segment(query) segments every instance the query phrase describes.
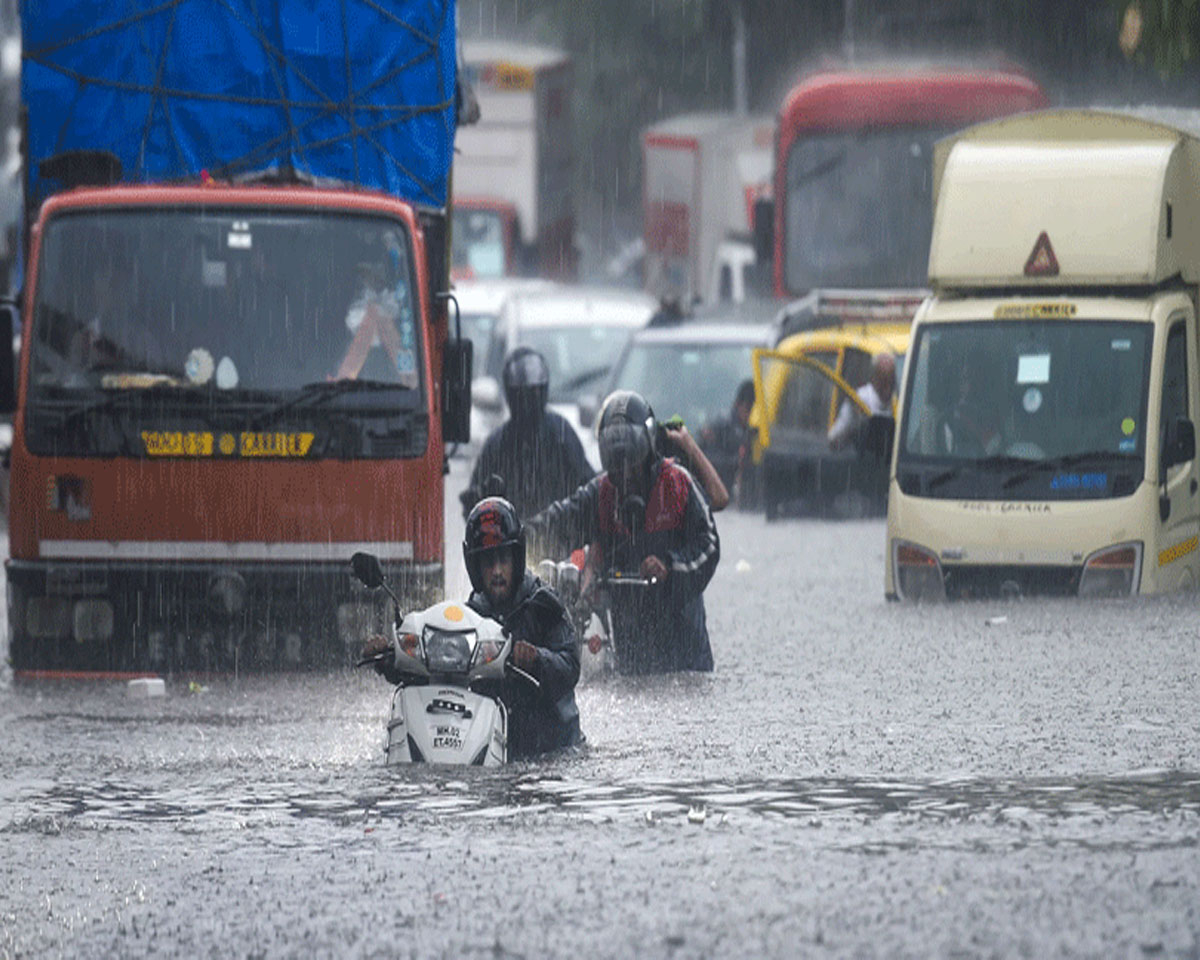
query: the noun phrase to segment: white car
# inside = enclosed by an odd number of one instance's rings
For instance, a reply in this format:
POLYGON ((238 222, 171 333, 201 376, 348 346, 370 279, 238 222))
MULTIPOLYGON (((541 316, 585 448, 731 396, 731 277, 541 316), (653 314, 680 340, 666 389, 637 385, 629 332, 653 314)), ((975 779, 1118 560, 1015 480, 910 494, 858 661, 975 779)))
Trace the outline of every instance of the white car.
POLYGON ((630 334, 646 326, 660 305, 652 296, 636 291, 598 287, 555 286, 548 289, 519 291, 505 299, 497 320, 483 362, 475 365, 480 376, 473 385, 473 398, 488 415, 488 432, 503 423, 505 415, 501 378, 505 357, 519 345, 537 349, 545 358, 550 371, 549 407, 572 423, 583 443, 585 452, 594 467, 599 467, 598 448, 593 431, 580 423, 580 401, 596 395, 606 381, 630 334))
MULTIPOLYGON (((483 369, 493 330, 506 300, 517 292, 552 289, 554 284, 546 280, 516 277, 473 281, 456 281, 453 292, 459 306, 462 336, 473 342, 473 367, 474 381, 472 391, 471 426, 470 444, 459 447, 459 452, 470 455, 482 446, 494 418, 493 412, 497 403, 502 404, 494 378, 483 376, 483 369)), ((452 336, 455 332, 453 312, 450 319, 452 336)))

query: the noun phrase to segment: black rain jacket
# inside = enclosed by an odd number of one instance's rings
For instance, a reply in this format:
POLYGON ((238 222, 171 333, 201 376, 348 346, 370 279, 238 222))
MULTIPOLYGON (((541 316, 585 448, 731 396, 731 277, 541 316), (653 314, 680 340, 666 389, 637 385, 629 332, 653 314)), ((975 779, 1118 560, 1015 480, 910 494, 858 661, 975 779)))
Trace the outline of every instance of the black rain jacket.
POLYGON ((496 607, 483 592, 473 592, 467 604, 479 614, 500 622, 516 641, 523 640, 539 648, 537 662, 528 670, 540 683, 540 689, 517 677, 510 677, 502 683, 475 684, 478 692, 501 698, 509 712, 508 751, 509 759, 519 759, 580 743, 582 738, 574 690, 580 674, 579 654, 575 631, 558 596, 531 572, 527 571, 509 603, 496 607))
POLYGON ((562 416, 547 410, 536 421, 509 419, 488 437, 474 465, 468 487, 460 496, 464 519, 479 500, 498 491, 484 491, 485 484, 493 474, 502 478, 505 485, 502 495, 512 503, 520 517, 531 517, 551 503, 566 496, 597 474, 588 462, 578 435, 562 416))
POLYGON ((663 583, 644 587, 628 586, 608 589, 618 668, 623 673, 669 672, 683 670, 712 671, 713 662, 702 595, 718 564, 720 552, 718 533, 708 503, 693 477, 674 461, 665 458, 658 463, 643 517, 635 533, 626 526, 615 487, 604 472, 576 490, 569 498, 554 503, 527 523, 538 546, 553 555, 563 555, 586 544, 600 551, 598 570, 606 576, 616 572, 637 576, 643 558, 655 554, 670 570, 663 583))

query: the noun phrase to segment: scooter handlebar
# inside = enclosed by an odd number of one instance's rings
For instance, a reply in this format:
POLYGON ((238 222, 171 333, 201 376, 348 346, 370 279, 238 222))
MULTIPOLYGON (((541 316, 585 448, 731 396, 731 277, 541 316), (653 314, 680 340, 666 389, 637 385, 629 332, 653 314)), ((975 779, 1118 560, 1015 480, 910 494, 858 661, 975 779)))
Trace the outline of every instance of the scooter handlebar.
POLYGON ((531 674, 509 661, 505 665, 505 671, 513 674, 531 685, 536 689, 540 689, 541 685, 539 680, 531 674))
POLYGON ((604 586, 636 586, 645 587, 657 585, 659 582, 658 578, 653 577, 649 578, 638 576, 611 576, 603 580, 604 586))

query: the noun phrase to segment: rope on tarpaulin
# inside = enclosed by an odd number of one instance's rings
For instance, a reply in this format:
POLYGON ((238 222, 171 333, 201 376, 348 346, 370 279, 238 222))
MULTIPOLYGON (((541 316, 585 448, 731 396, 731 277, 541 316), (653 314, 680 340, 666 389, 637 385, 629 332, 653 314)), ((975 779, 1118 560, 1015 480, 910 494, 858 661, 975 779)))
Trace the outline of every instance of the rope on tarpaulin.
MULTIPOLYGON (((345 101, 335 101, 289 59, 286 53, 271 42, 254 11, 254 21, 249 21, 226 0, 168 0, 162 3, 57 42, 23 51, 23 58, 75 81, 82 89, 86 86, 150 96, 150 103, 142 133, 139 157, 143 159, 153 127, 154 111, 160 107, 177 156, 182 165, 186 163, 172 123, 168 104, 175 99, 281 109, 285 118, 286 132, 209 170, 214 176, 226 178, 267 166, 295 150, 303 159, 307 152, 348 140, 354 151, 355 181, 359 181, 358 152, 359 139, 365 140, 433 202, 439 198, 431 184, 416 174, 372 134, 399 126, 423 114, 446 114, 455 104, 454 97, 427 105, 366 103, 360 99, 409 70, 432 59, 436 70, 437 89, 444 89, 445 76, 438 53, 438 37, 429 35, 372 0, 356 1, 404 29, 426 47, 359 91, 350 91, 345 101), (262 48, 280 94, 277 98, 244 96, 163 86, 162 79, 178 9, 188 2, 216 2, 250 33, 262 48), (88 75, 52 61, 52 54, 111 32, 125 29, 169 11, 170 15, 153 85, 88 75), (304 144, 299 135, 306 129, 336 115, 345 120, 347 132, 304 144), (285 96, 279 65, 316 96, 312 101, 298 100, 285 96), (380 122, 363 126, 354 117, 363 113, 388 115, 380 122), (293 110, 317 111, 298 126, 293 116, 293 110)), ((341 0, 339 7, 342 18, 347 87, 351 86, 351 65, 346 22, 347 4, 355 0, 341 0)), ((440 29, 444 28, 453 3, 441 3, 440 29)), ((60 144, 68 126, 65 120, 60 132, 60 144)))

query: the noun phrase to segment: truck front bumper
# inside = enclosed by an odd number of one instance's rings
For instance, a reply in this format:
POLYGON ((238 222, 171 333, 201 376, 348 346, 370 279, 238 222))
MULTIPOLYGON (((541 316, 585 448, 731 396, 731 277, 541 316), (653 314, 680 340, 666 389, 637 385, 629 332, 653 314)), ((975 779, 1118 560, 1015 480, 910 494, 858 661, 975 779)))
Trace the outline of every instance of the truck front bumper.
MULTIPOLYGON (((331 666, 349 663, 367 635, 386 626, 391 603, 381 591, 369 591, 351 577, 348 562, 245 564, 9 560, 7 566, 10 655, 15 671, 126 672, 232 672, 331 666)), ((444 587, 442 563, 392 562, 384 565, 385 572, 404 605, 415 607, 439 599, 444 587)))

